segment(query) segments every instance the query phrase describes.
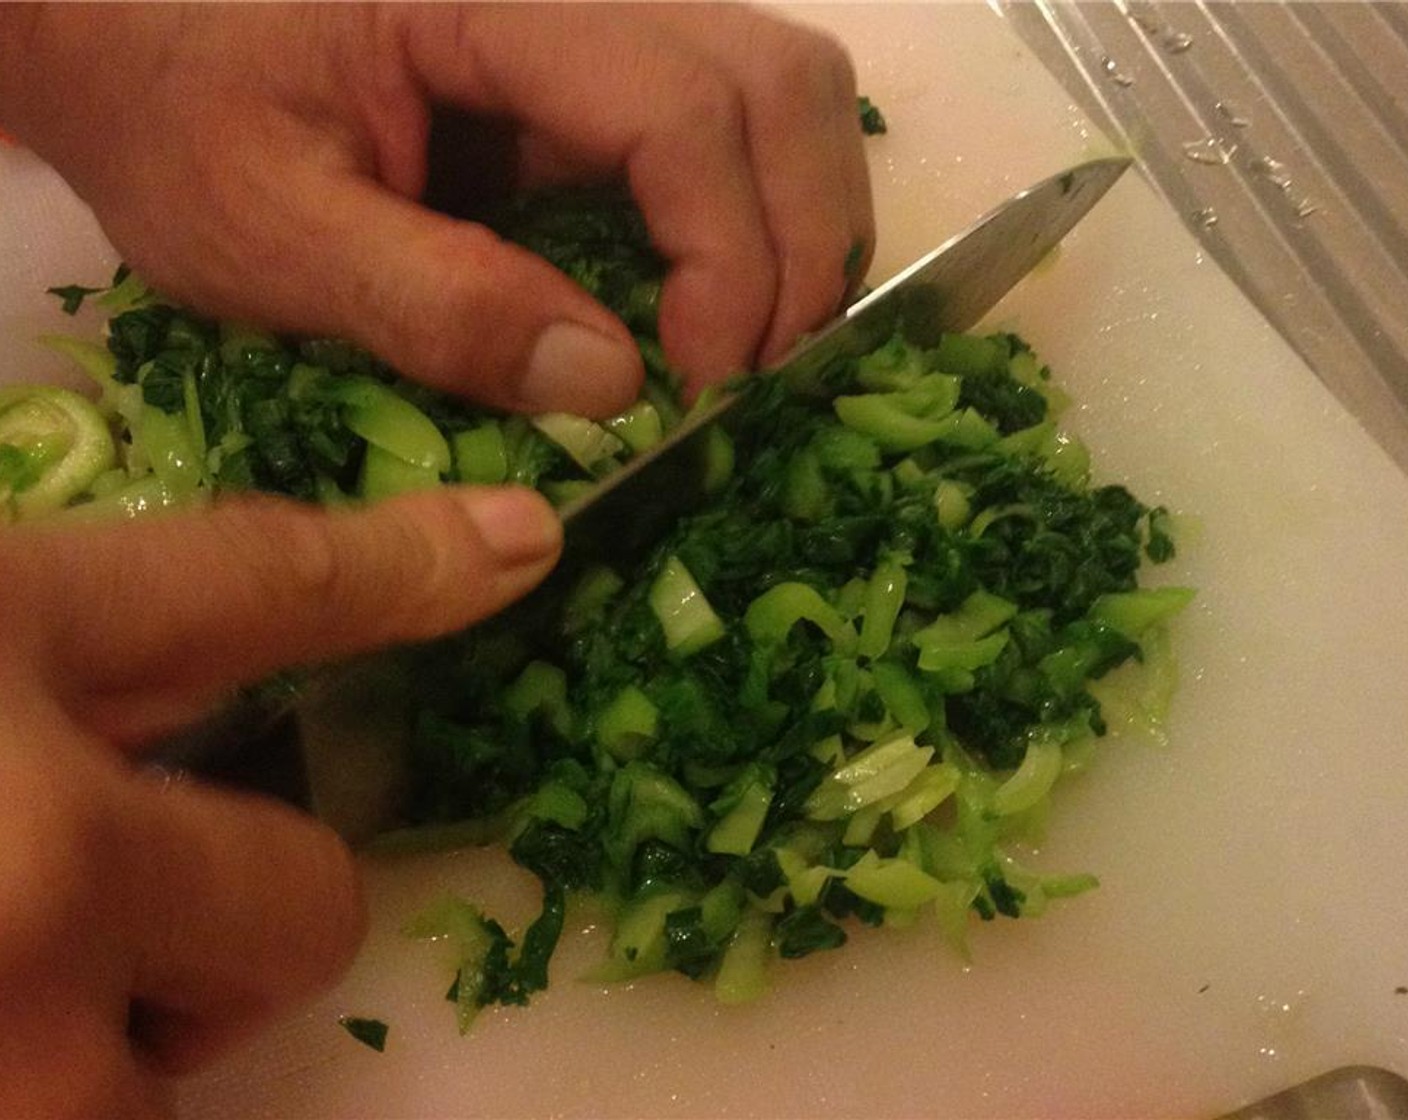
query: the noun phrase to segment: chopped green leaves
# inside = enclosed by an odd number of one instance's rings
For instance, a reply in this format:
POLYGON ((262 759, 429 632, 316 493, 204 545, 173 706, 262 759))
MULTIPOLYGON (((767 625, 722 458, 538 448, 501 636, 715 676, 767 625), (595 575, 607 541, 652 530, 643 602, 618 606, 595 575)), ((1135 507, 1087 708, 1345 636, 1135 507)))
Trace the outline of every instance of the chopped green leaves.
MULTIPOLYGON (((487 1005, 524 1003, 543 986, 575 895, 604 896, 615 927, 607 959, 592 978, 608 983, 670 970, 711 985, 724 1003, 756 998, 772 983, 774 962, 842 946, 858 927, 931 920, 961 953, 974 920, 1030 917, 1095 885, 1090 875, 1041 875, 1014 860, 1011 841, 1033 829, 1108 724, 1155 727, 1177 680, 1167 629, 1193 592, 1139 587, 1142 565, 1174 556, 1170 517, 1117 485, 1092 483, 1089 453, 1057 424, 1064 399, 1031 349, 1013 334, 945 334, 920 346, 900 331, 868 354, 825 371, 830 396, 810 397, 764 375, 739 384, 747 399, 712 445, 712 499, 676 525, 634 571, 587 571, 556 624, 530 634, 488 624, 411 651, 408 822, 498 838, 543 887, 539 915, 512 932, 464 899, 442 898, 408 924, 407 934, 440 945, 461 1030, 487 1005), (1144 689, 1115 687, 1143 664, 1150 682, 1144 689)), ((642 221, 616 191, 516 200, 500 226, 612 305, 637 331, 650 380, 635 406, 602 423, 559 413, 530 418, 492 413, 413 385, 345 341, 282 339, 188 315, 135 285, 114 313, 106 353, 69 343, 128 440, 120 467, 90 484, 92 505, 190 500, 210 491, 258 488, 336 504, 450 482, 534 485, 561 503, 664 437, 684 411, 653 330, 663 263, 650 247, 642 221)), ((37 461, 21 439, 0 440, 0 492, 22 493, 37 461)))
POLYGON ((338 1022, 355 1040, 378 1052, 384 1052, 389 1029, 386 1023, 378 1019, 353 1016, 340 1016, 338 1022))
POLYGON ((887 123, 879 108, 866 96, 860 96, 857 100, 857 106, 862 132, 867 135, 885 134, 888 130, 887 123))
POLYGON ((1105 727, 1092 685, 1116 667, 1137 662, 1191 595, 1183 589, 1138 589, 1152 514, 1120 486, 1093 486, 1054 449, 1070 444, 1048 417, 1030 351, 1011 335, 948 338, 926 351, 898 337, 857 363, 834 406, 790 395, 775 381, 755 378, 734 432, 735 471, 713 502, 681 522, 637 572, 590 573, 573 599, 563 637, 547 654, 566 671, 555 733, 524 731, 506 689, 466 673, 452 709, 476 745, 447 740, 432 775, 486 752, 523 766, 504 794, 534 807, 569 758, 579 801, 566 825, 533 824, 514 849, 549 891, 588 879, 620 908, 610 959, 593 977, 606 982, 672 970, 714 985, 720 1000, 748 999, 768 986, 767 962, 843 945, 852 923, 910 922, 927 912, 961 949, 966 919, 1035 916, 1052 901, 1094 886, 1089 876, 1039 876, 1014 864, 1006 844, 1040 818, 1065 773, 1105 727), (984 378, 996 415, 962 404, 972 378, 984 378), (523 842, 546 838, 571 857, 551 865, 523 842), (1003 435, 1023 414, 1032 424, 1003 435))
POLYGON ((85 287, 76 284, 47 288, 46 293, 54 296, 60 300, 62 309, 65 314, 74 315, 79 311, 88 296, 104 291, 104 288, 85 287))

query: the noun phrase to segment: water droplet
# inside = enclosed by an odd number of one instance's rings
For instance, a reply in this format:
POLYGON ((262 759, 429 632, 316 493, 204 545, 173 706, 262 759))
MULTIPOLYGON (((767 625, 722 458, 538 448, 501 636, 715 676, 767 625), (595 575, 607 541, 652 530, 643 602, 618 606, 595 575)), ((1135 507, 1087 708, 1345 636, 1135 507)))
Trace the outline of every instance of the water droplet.
POLYGON ((1251 120, 1243 116, 1230 103, 1223 101, 1218 101, 1215 106, 1217 113, 1232 127, 1240 129, 1250 127, 1251 120))
POLYGON ((1114 83, 1126 88, 1134 84, 1134 79, 1119 70, 1118 65, 1114 59, 1108 56, 1102 56, 1101 67, 1114 83))
POLYGON ((1180 54, 1190 49, 1194 41, 1192 36, 1185 32, 1180 32, 1171 29, 1163 35, 1162 44, 1167 53, 1180 54))
POLYGON ((1190 215, 1193 221, 1200 227, 1205 229, 1214 227, 1218 221, 1218 216, 1214 208, 1210 207, 1206 207, 1195 210, 1190 215))
POLYGON ((1253 174, 1263 179, 1284 192, 1288 192, 1292 186, 1292 181, 1286 170, 1285 164, 1271 156, 1260 156, 1250 162, 1249 169, 1253 174))
POLYGON ((1207 165, 1227 165, 1236 151, 1235 145, 1229 148, 1222 143, 1218 138, 1209 136, 1198 140, 1183 143, 1182 148, 1185 157, 1191 161, 1207 165))

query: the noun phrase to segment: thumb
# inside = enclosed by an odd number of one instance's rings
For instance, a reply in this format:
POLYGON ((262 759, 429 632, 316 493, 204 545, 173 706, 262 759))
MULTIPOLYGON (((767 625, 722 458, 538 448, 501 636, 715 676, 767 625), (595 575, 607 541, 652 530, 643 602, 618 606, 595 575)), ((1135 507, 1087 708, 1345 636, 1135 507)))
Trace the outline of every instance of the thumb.
POLYGON ((517 599, 551 570, 560 546, 561 526, 546 500, 528 489, 449 488, 407 495, 358 511, 327 511, 269 498, 239 499, 191 514, 173 514, 135 523, 31 530, 12 534, 0 558, 32 590, 20 625, 31 626, 40 666, 74 722, 118 742, 138 742, 195 718, 231 687, 261 679, 278 669, 329 660, 461 629, 517 599))

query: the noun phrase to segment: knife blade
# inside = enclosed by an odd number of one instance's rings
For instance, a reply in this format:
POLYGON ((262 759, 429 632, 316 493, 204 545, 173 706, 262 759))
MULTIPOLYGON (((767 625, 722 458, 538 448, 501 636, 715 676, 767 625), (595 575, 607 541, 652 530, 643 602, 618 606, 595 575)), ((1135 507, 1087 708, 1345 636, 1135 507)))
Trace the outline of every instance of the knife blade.
POLYGON ((1338 1068, 1305 1081, 1223 1116, 1220 1120, 1320 1120, 1325 1117, 1340 1120, 1408 1120, 1408 1081, 1386 1069, 1364 1065, 1338 1068))
MULTIPOLYGON (((257 693, 167 741, 157 755, 160 765, 275 794, 311 809, 354 842, 394 831, 407 786, 408 667, 394 657, 380 656, 319 674, 294 702, 257 693)), ((1060 243, 1130 166, 1126 157, 1083 162, 1021 191, 848 307, 839 317, 801 342, 767 376, 781 376, 801 392, 814 387, 827 368, 875 349, 901 327, 913 343, 933 346, 942 334, 971 328, 1060 243)), ((557 567, 536 590, 475 630, 528 643, 532 635, 551 635, 565 599, 588 570, 603 565, 620 569, 644 557, 672 524, 707 498, 710 433, 736 422, 743 394, 729 391, 696 409, 661 443, 634 458, 561 510, 565 546, 557 567)), ((462 836, 453 828, 440 831, 449 843, 462 836)))
MULTIPOLYGON (((940 334, 971 328, 1052 250, 1123 174, 1132 161, 1111 157, 1079 164, 1017 193, 850 306, 828 325, 801 341, 771 372, 803 389, 814 383, 818 373, 833 363, 865 354, 889 338, 902 321, 913 343, 935 345, 940 334)), ((730 392, 691 414, 667 439, 632 460, 560 511, 564 526, 564 555, 549 583, 523 603, 550 596, 588 566, 638 558, 675 518, 706 497, 707 470, 702 452, 709 428, 722 423, 727 428, 741 394, 730 392)))

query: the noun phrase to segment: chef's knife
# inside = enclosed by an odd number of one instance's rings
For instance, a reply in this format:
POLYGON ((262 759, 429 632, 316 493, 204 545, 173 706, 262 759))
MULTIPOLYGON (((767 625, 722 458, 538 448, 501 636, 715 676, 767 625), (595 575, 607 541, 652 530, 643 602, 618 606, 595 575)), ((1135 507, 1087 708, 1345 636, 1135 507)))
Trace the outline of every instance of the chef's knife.
POLYGON ((1220 1120, 1408 1120, 1408 1081, 1386 1069, 1367 1066, 1349 1066, 1330 1071, 1225 1115, 1220 1120))
MULTIPOLYGON (((823 329, 801 341, 773 372, 803 389, 814 383, 816 374, 839 361, 860 356, 887 340, 901 322, 913 342, 934 345, 942 333, 966 330, 974 325, 1050 252, 1109 189, 1131 163, 1127 158, 1103 158, 1080 164, 1023 190, 856 302, 823 329)), ((554 585, 568 586, 587 566, 639 559, 670 523, 705 496, 707 477, 703 453, 707 430, 720 422, 727 428, 742 397, 729 392, 692 415, 662 443, 640 455, 561 511, 565 533, 564 556, 541 598, 552 599, 554 585)), ((523 602, 530 607, 539 593, 523 602)))
MULTIPOLYGON (((405 668, 384 657, 317 676, 298 702, 306 718, 299 719, 288 703, 256 696, 166 743, 162 763, 242 785, 254 785, 306 804, 354 841, 382 833, 396 824, 404 788, 405 668)), ((768 376, 781 376, 805 392, 828 367, 871 351, 901 329, 915 343, 932 346, 943 333, 969 329, 1056 247, 1130 165, 1127 158, 1106 158, 1080 164, 1023 190, 856 302, 831 323, 803 341, 768 376)), ((665 441, 635 458, 563 509, 564 551, 558 566, 537 590, 480 627, 524 638, 550 634, 564 598, 586 571, 601 564, 621 568, 644 557, 673 521, 703 501, 707 486, 706 445, 712 429, 735 422, 743 394, 726 393, 692 413, 665 441)))

